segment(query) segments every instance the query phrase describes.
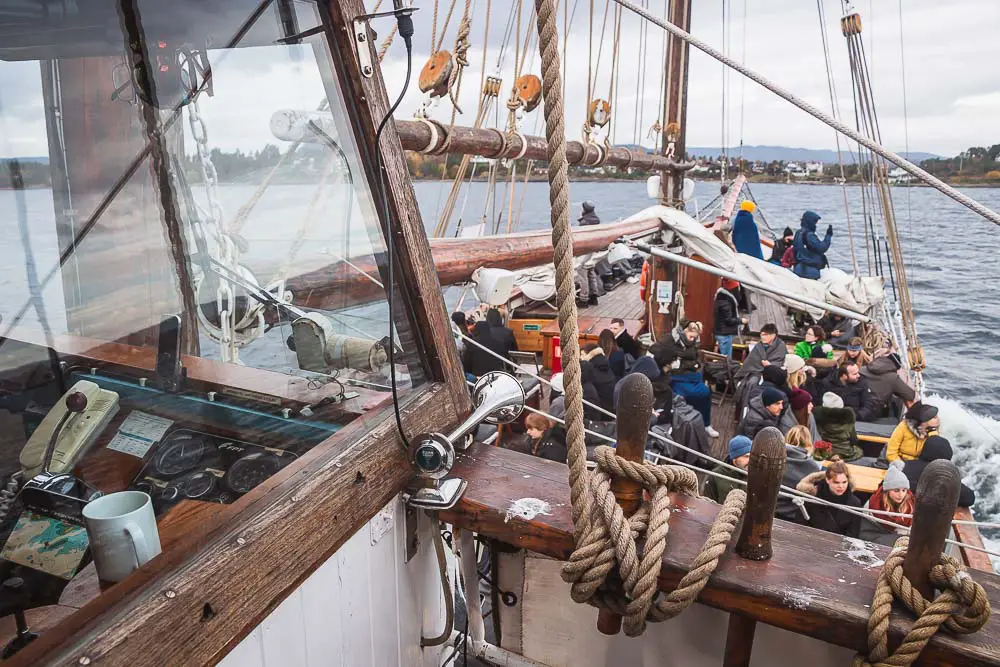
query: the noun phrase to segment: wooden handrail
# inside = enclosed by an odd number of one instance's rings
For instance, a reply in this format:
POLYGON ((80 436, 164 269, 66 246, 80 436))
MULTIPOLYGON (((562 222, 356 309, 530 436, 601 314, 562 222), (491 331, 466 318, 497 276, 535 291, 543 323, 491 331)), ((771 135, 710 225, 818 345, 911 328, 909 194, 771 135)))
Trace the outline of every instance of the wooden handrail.
MULTIPOLYGON (((698 600, 704 604, 857 651, 867 650, 867 624, 875 583, 889 548, 777 520, 773 530, 773 557, 768 561, 749 561, 730 554, 725 555, 698 600)), ((441 515, 444 520, 495 539, 565 561, 574 547, 566 466, 497 447, 475 445, 459 456, 454 473, 470 482, 466 494, 457 506, 441 515), (538 498, 548 504, 547 512, 529 520, 507 517, 513 501, 527 497, 538 498)), ((669 536, 659 582, 661 590, 672 590, 684 575, 706 537, 720 506, 707 500, 673 494, 669 536)), ((926 664, 1000 665, 1000 656, 994 648, 1000 643, 1000 619, 994 617, 980 632, 961 638, 938 632, 921 655, 926 664)), ((984 586, 990 599, 1000 599, 1000 576, 974 571, 969 574, 984 586)), ((890 645, 900 640, 913 621, 897 616, 890 626, 890 645)))

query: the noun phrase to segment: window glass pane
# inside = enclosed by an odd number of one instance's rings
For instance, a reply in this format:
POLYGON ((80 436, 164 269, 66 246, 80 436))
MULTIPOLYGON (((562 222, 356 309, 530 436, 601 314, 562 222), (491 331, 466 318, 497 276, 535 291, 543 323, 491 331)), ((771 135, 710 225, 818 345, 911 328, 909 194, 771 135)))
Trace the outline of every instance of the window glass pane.
MULTIPOLYGON (((323 34, 286 39, 320 24, 315 3, 232 0, 221 2, 143 0, 65 3, 0 0, 0 376, 0 484, 22 485, 43 471, 47 445, 59 431, 47 470, 72 475, 60 492, 85 496, 88 486, 107 494, 130 488, 148 492, 161 520, 184 503, 231 503, 355 419, 372 419, 390 400, 384 241, 345 100, 323 34), (66 412, 64 392, 76 390, 88 398, 83 412, 66 412)), ((396 340, 410 341, 397 357, 396 380, 403 395, 423 378, 402 298, 395 299, 396 340)), ((0 540, 6 539, 23 507, 17 503, 0 522, 0 540)), ((24 561, 9 552, 0 565, 24 561)))

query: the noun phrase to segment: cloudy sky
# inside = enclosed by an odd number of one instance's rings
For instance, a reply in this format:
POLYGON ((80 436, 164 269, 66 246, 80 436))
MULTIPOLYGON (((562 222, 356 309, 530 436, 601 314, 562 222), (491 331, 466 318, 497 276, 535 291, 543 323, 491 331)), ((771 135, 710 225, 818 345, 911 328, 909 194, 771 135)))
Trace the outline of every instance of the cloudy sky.
MULTIPOLYGON (((990 0, 860 0, 854 4, 862 17, 884 145, 901 151, 906 143, 901 48, 905 56, 905 87, 910 149, 951 156, 972 145, 1000 143, 1000 80, 996 64, 1000 59, 1000 1, 990 0)), ((731 56, 827 112, 830 105, 816 2, 807 0, 695 0, 691 32, 714 47, 724 48, 723 25, 728 26, 728 50, 731 56)), ((275 142, 267 126, 272 113, 282 108, 314 108, 323 92, 318 72, 308 48, 274 46, 237 51, 223 62, 215 55, 217 95, 202 106, 213 147, 253 149, 275 142)), ((690 65, 688 146, 718 146, 722 143, 723 99, 728 104, 728 144, 834 148, 834 131, 734 72, 723 95, 722 65, 692 48, 690 65)), ((660 80, 663 58, 663 31, 649 25, 642 59, 642 20, 626 11, 623 15, 614 141, 651 143, 645 134, 659 116, 660 80)), ((0 63, 0 156, 46 154, 38 63, 0 63)), ((580 132, 587 89, 589 0, 567 0, 576 9, 568 40, 567 127, 572 138, 580 132)), ((846 44, 839 27, 841 0, 822 0, 841 114, 854 122, 846 44)), ((500 55, 514 0, 493 0, 486 54, 488 75, 499 69, 506 95, 514 75, 513 41, 500 55)), ((475 0, 469 65, 460 100, 466 112, 457 122, 471 125, 475 111, 482 63, 486 0, 475 0)), ((417 0, 414 69, 418 72, 430 54, 433 1, 417 0)), ((402 86, 406 54, 398 38, 382 67, 392 97, 402 86)), ((596 93, 605 98, 609 87, 612 26, 609 16, 600 66, 594 68, 596 93)), ((421 93, 412 85, 398 115, 409 118, 421 102, 421 93)), ((444 48, 452 49, 462 4, 460 0, 444 36, 444 48)), ((542 133, 541 108, 525 117, 523 131, 542 133)), ((595 0, 595 50, 599 40, 605 0, 595 0)), ((541 72, 536 43, 521 72, 541 72)), ((644 0, 651 12, 663 15, 665 0, 644 0)), ((431 115, 447 122, 451 107, 445 101, 431 115)), ((523 2, 522 36, 526 32, 533 2, 523 2)), ((383 19, 374 28, 385 34, 392 24, 383 19)), ((441 24, 449 0, 441 0, 441 24)))

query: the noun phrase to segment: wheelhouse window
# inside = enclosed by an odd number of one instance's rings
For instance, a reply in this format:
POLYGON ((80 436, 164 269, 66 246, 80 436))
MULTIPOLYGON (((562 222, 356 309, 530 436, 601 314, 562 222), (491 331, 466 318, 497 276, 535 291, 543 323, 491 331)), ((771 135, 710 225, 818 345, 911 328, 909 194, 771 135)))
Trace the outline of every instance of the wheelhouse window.
POLYGON ((338 82, 315 3, 281 1, 0 0, 0 389, 0 483, 20 494, 14 504, 0 503, 0 541, 22 540, 0 554, 0 568, 56 580, 77 577, 86 560, 40 559, 29 522, 43 516, 79 521, 83 505, 97 494, 133 489, 149 494, 160 523, 181 505, 234 502, 352 421, 373 418, 378 408, 390 405, 392 375, 402 396, 423 380, 423 370, 411 343, 405 298, 395 298, 396 372, 389 372, 390 312, 386 297, 385 242, 361 151, 351 121, 351 106, 338 82), (60 485, 25 499, 19 490, 38 475, 65 476, 60 485))

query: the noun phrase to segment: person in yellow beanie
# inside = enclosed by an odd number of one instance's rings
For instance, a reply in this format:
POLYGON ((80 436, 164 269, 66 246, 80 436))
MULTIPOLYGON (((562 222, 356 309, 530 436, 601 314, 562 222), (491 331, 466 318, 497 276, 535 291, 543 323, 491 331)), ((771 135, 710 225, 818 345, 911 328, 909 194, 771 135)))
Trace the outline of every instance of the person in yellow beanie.
POLYGON ((744 200, 740 206, 740 210, 735 216, 731 235, 733 244, 737 251, 763 260, 763 255, 758 228, 754 220, 753 213, 757 207, 752 201, 744 200))

